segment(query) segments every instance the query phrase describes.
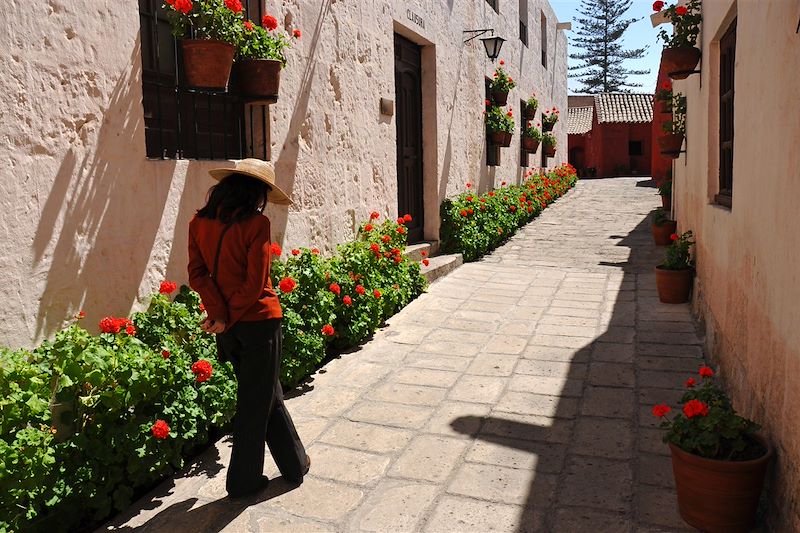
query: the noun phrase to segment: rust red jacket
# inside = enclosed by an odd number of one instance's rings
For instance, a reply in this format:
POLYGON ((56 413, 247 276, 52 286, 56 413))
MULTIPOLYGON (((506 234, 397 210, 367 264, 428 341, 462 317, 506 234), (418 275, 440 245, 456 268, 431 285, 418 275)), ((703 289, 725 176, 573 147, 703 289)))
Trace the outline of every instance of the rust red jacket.
POLYGON ((200 294, 209 318, 225 321, 227 329, 239 321, 253 321, 283 317, 278 296, 272 287, 270 276, 271 255, 270 222, 266 216, 257 215, 233 224, 225 234, 220 251, 216 283, 210 278, 220 237, 226 225, 218 220, 194 217, 189 224, 189 255, 188 274, 191 288, 200 294))

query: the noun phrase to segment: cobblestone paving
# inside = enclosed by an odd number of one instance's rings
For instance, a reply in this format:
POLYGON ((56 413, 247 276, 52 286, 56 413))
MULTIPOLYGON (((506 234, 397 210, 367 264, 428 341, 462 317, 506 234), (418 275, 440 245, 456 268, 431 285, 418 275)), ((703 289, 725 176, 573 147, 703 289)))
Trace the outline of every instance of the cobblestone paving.
POLYGON ((649 410, 655 402, 676 402, 687 373, 697 370, 703 354, 687 305, 659 304, 652 269, 664 253, 653 245, 646 217, 659 201, 654 189, 635 179, 585 180, 490 256, 456 270, 401 312, 365 346, 325 365, 301 393, 287 402, 313 461, 312 470, 300 488, 284 484, 270 458, 267 469, 274 482, 262 493, 240 503, 225 499, 224 482, 230 443, 223 439, 180 476, 161 485, 106 528, 143 531, 381 531, 658 532, 687 530, 677 514, 668 450, 649 410))

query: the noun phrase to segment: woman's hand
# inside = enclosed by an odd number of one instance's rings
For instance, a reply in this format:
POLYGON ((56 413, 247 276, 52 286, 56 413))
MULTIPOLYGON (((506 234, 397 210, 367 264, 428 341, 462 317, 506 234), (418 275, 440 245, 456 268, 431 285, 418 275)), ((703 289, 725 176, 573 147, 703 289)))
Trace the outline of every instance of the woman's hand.
POLYGON ((209 333, 218 334, 224 332, 227 324, 223 321, 219 321, 207 318, 201 323, 201 329, 205 332, 209 333))

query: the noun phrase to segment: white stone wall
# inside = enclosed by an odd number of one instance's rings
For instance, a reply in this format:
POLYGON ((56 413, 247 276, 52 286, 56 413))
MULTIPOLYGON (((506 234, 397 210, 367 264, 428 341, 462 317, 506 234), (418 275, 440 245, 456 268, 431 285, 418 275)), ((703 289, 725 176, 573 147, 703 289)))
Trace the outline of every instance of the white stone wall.
MULTIPOLYGON (((104 315, 130 313, 164 278, 185 282, 187 223, 213 181, 205 173, 221 162, 193 161, 150 161, 145 158, 138 3, 103 0, 50 0, 34 3, 10 0, 0 16, 0 134, 0 221, 4 233, 0 245, 0 297, 5 305, 0 327, 0 345, 28 347, 51 335, 82 308, 90 328, 104 315)), ((502 149, 502 166, 486 168, 483 118, 484 78, 494 70, 478 39, 464 45, 463 30, 490 27, 506 39, 501 56, 519 85, 508 100, 518 116, 518 102, 535 90, 543 107, 567 108, 566 37, 555 30, 556 16, 546 1, 528 0, 529 48, 519 41, 517 0, 500 1, 501 14, 495 13, 484 0, 287 0, 267 1, 267 9, 286 25, 304 30, 282 75, 280 100, 270 108, 271 152, 280 182, 296 200, 292 209, 270 209, 275 240, 287 247, 314 245, 331 252, 335 244, 352 238, 355 224, 373 210, 396 216, 395 119, 379 114, 379 98, 395 99, 393 41, 395 31, 423 45, 423 71, 426 239, 438 236, 438 205, 444 197, 461 192, 469 180, 485 190, 501 181, 518 181, 525 170, 519 166, 519 133, 510 148, 502 149), (539 26, 542 9, 548 21, 549 70, 541 66, 539 26)), ((566 160, 566 121, 555 126, 560 148, 552 166, 566 160)))

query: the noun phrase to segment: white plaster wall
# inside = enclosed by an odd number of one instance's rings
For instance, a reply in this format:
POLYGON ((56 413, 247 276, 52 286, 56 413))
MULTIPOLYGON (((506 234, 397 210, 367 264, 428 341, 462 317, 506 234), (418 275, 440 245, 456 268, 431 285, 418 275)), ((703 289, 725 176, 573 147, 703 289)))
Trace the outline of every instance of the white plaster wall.
MULTIPOLYGON (((3 274, 0 295, 5 307, 0 322, 0 345, 30 346, 51 335, 82 308, 87 314, 87 324, 91 329, 103 315, 130 313, 164 278, 185 282, 187 223, 213 181, 205 173, 222 162, 150 161, 145 158, 138 9, 137 2, 75 0, 9 1, 0 14, 0 118, 0 212, 0 270, 3 274)), ((546 1, 529 0, 529 48, 518 41, 518 1, 503 1, 498 15, 482 0, 269 1, 266 8, 288 26, 304 30, 282 75, 280 100, 271 107, 271 151, 281 185, 291 192, 296 204, 290 210, 269 208, 275 240, 287 247, 317 246, 326 251, 353 236, 354 225, 373 210, 396 216, 395 121, 379 113, 379 98, 394 99, 394 30, 424 45, 423 60, 426 239, 438 236, 438 205, 445 196, 459 193, 469 180, 484 189, 520 179, 518 132, 511 147, 502 150, 502 166, 486 168, 483 119, 484 79, 494 71, 478 39, 463 46, 463 30, 491 27, 506 40, 501 55, 519 86, 508 98, 518 116, 518 101, 535 90, 543 107, 567 108, 566 39, 562 31, 556 36, 556 16, 546 1), (539 25, 541 9, 548 19, 549 71, 541 67, 539 25), (425 29, 407 18, 408 10, 424 18, 425 29)), ((566 123, 556 125, 560 149, 551 166, 566 160, 566 123)))
POLYGON ((783 0, 746 1, 716 0, 703 2, 701 74, 674 83, 674 89, 687 95, 687 153, 674 163, 674 203, 681 232, 691 229, 697 234, 697 266, 695 308, 706 323, 708 349, 732 391, 736 407, 762 424, 766 435, 777 447, 769 520, 774 531, 800 531, 800 425, 796 424, 795 407, 800 399, 800 238, 795 223, 800 187, 800 153, 795 148, 800 140, 800 99, 796 88, 800 66, 800 36, 795 32, 800 18, 800 4, 783 0), (714 195, 718 192, 719 66, 718 42, 733 17, 737 15, 737 30, 734 113, 733 209, 714 205, 714 195))

